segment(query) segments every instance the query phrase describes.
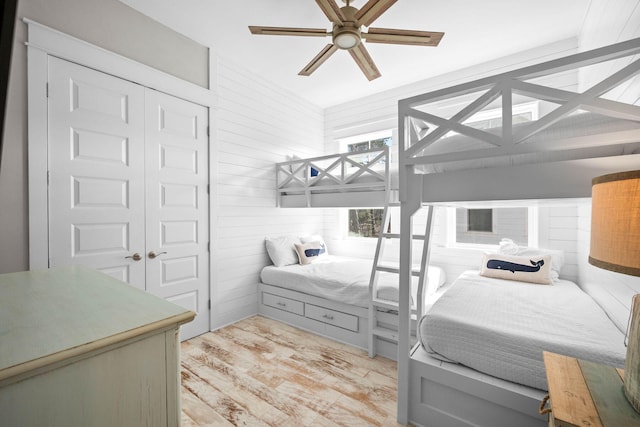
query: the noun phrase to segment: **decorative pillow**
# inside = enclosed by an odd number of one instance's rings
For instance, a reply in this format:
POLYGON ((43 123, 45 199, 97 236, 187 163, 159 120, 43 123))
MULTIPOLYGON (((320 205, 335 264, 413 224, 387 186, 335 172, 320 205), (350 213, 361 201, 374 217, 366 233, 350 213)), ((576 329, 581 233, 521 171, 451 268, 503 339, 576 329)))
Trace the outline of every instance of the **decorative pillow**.
POLYGON ((300 264, 305 265, 309 264, 326 255, 326 247, 324 243, 317 241, 312 242, 298 244, 295 244, 295 248, 297 253, 300 264))
POLYGON ((564 263, 564 252, 561 250, 556 250, 540 248, 536 248, 523 246, 518 246, 513 240, 504 238, 500 242, 498 250, 498 254, 511 255, 526 257, 539 257, 547 255, 551 257, 550 266, 551 271, 550 276, 554 281, 558 279, 560 270, 561 270, 564 263))
POLYGON ((551 284, 550 270, 551 260, 549 255, 533 257, 529 257, 513 256, 497 254, 485 254, 480 272, 481 276, 533 283, 544 284, 551 284))
POLYGON ((296 236, 290 235, 285 236, 271 237, 265 237, 265 243, 267 251, 272 262, 276 267, 280 267, 298 263, 298 257, 296 253, 294 245, 301 242, 296 236))
POLYGON ((301 243, 320 242, 323 246, 324 244, 325 251, 325 255, 328 255, 328 249, 326 244, 322 236, 318 235, 310 235, 308 236, 302 236, 300 237, 300 241, 301 243))

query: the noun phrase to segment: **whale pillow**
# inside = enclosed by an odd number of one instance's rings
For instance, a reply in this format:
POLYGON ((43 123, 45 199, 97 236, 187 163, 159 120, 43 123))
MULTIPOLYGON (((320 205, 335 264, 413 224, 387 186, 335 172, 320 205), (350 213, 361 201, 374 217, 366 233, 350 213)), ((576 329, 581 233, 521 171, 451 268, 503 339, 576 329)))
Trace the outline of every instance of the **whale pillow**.
POLYGON ((297 253, 300 265, 305 265, 310 264, 315 261, 327 255, 326 249, 326 245, 322 242, 317 241, 313 241, 307 243, 295 244, 295 249, 297 253))
POLYGON ((499 254, 485 254, 483 260, 480 273, 482 276, 510 280, 532 283, 543 284, 552 284, 552 279, 550 275, 551 269, 551 258, 549 255, 539 256, 514 256, 499 254))

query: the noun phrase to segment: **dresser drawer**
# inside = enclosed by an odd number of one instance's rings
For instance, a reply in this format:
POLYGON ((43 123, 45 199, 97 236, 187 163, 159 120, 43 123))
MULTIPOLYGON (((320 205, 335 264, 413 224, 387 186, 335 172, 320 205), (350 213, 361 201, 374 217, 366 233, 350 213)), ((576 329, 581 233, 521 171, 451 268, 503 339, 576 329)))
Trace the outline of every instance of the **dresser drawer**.
POLYGON ((306 304, 306 311, 305 316, 311 319, 317 320, 335 326, 357 332, 358 330, 358 317, 353 315, 348 314, 309 304, 306 304))
POLYGON ((263 304, 269 306, 286 311, 303 316, 304 314, 304 303, 291 299, 263 292, 263 304))

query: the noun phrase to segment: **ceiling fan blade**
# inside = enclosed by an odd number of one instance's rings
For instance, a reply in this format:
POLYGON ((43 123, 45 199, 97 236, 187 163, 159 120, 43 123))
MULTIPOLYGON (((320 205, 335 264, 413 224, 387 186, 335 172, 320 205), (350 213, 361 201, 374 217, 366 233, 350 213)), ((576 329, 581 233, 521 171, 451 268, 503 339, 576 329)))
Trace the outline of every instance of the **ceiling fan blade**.
POLYGON ((324 29, 312 28, 279 27, 248 26, 252 34, 263 35, 273 35, 296 36, 314 36, 323 37, 331 34, 324 29))
POLYGON ((327 17, 332 23, 341 25, 344 23, 345 17, 341 10, 334 0, 316 0, 317 3, 327 17))
POLYGON ((397 0, 369 0, 355 15, 355 19, 359 25, 363 25, 368 27, 371 23, 387 10, 388 8, 394 4, 397 0))
POLYGON ((363 44, 359 43, 357 46, 349 50, 349 52, 358 65, 369 81, 373 80, 381 76, 381 75, 375 64, 363 44))
POLYGON ((367 33, 362 33, 362 36, 367 42, 374 43, 404 44, 408 45, 437 46, 445 33, 441 32, 417 31, 411 30, 390 29, 378 28, 369 28, 367 33))
POLYGON ((334 44, 329 44, 323 48, 320 53, 309 62, 298 74, 302 76, 308 76, 312 73, 334 53, 339 49, 334 44))

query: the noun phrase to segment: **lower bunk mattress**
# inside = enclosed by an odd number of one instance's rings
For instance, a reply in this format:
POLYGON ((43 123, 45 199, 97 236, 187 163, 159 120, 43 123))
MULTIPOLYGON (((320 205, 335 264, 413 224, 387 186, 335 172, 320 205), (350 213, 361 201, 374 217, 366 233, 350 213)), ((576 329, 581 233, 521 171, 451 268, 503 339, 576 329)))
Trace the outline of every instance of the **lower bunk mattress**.
POLYGON ((596 302, 573 282, 558 280, 549 285, 543 285, 483 277, 476 271, 467 271, 458 278, 451 287, 429 310, 419 323, 418 329, 420 342, 430 355, 445 361, 458 363, 484 373, 516 383, 543 390, 547 390, 547 385, 542 353, 548 351, 623 368, 626 352, 623 333, 615 326, 596 302))
MULTIPOLYGON (((288 289, 312 295, 330 300, 367 308, 369 299, 369 284, 372 268, 372 260, 328 255, 308 265, 297 264, 280 267, 268 266, 263 269, 260 276, 263 283, 288 289)), ((393 273, 380 272, 378 283, 378 298, 384 300, 398 302, 398 275, 393 273)), ((445 281, 445 273, 441 268, 429 265, 428 276, 429 283, 436 287, 441 286, 445 281)), ((412 286, 412 303, 416 301, 417 286, 412 286)))

